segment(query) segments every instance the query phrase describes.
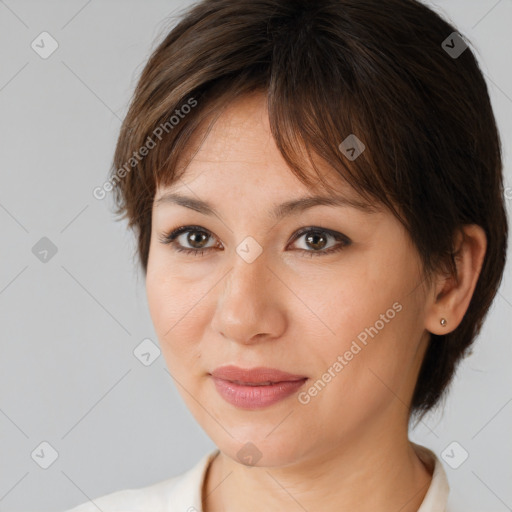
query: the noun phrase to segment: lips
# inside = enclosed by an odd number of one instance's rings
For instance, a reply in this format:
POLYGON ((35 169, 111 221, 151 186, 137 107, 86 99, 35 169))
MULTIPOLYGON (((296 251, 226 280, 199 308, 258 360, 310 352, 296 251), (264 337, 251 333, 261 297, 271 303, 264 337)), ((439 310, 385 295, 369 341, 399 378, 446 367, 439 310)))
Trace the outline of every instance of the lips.
POLYGON ((240 368, 232 365, 228 365, 217 368, 211 372, 212 377, 239 384, 253 386, 259 386, 270 385, 281 382, 291 382, 305 380, 306 376, 288 373, 274 368, 258 367, 247 369, 240 368))
POLYGON ((278 403, 294 394, 304 385, 308 378, 304 376, 293 374, 272 368, 259 367, 248 369, 244 369, 231 365, 216 368, 210 375, 216 390, 223 399, 230 404, 240 409, 262 409, 278 403))

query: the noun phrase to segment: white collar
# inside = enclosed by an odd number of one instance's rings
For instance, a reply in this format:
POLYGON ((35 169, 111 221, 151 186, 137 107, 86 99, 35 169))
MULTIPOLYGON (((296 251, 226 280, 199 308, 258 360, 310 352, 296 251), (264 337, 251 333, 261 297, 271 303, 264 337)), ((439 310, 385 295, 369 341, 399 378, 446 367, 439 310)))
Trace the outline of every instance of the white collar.
POLYGON ((419 457, 432 473, 432 480, 429 488, 417 512, 448 512, 446 509, 450 489, 446 473, 442 464, 435 454, 429 449, 416 443, 412 443, 414 449, 419 457))

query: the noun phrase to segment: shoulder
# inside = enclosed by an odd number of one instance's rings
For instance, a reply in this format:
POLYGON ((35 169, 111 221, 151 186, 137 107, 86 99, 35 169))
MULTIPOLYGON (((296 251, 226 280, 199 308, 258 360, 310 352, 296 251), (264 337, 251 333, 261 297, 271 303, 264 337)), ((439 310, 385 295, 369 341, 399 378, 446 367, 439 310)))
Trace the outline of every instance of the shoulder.
POLYGON ((62 512, 101 512, 144 512, 148 510, 155 512, 171 512, 176 509, 182 512, 193 509, 200 510, 201 489, 205 471, 213 457, 217 454, 219 450, 215 450, 206 454, 190 469, 180 474, 145 487, 125 489, 95 498, 62 512))

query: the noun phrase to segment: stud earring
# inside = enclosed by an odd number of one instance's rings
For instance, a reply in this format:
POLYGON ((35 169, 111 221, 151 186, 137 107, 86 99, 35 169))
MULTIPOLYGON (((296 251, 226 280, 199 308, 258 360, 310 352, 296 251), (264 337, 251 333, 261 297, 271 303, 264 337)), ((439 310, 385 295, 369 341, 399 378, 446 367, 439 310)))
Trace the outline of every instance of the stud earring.
POLYGON ((440 323, 443 327, 447 325, 447 320, 445 318, 441 318, 440 323))

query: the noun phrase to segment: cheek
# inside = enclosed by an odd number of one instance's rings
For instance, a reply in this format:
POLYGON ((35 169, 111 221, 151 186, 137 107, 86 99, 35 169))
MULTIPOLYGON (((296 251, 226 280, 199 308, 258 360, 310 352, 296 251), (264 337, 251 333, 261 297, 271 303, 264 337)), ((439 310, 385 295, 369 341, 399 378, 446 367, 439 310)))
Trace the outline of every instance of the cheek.
POLYGON ((331 332, 316 344, 321 361, 315 367, 320 373, 316 376, 331 388, 328 401, 361 407, 375 408, 394 396, 392 390, 396 390, 409 378, 408 371, 414 367, 416 351, 421 334, 418 328, 418 319, 421 313, 418 291, 413 291, 416 285, 416 274, 404 264, 401 274, 386 272, 376 263, 340 282, 340 288, 316 303, 324 305, 316 310, 329 326, 331 332))
POLYGON ((167 331, 176 323, 172 320, 177 316, 176 306, 177 307, 177 299, 178 295, 175 290, 173 291, 167 279, 163 278, 162 274, 152 270, 151 274, 148 272, 146 279, 146 292, 150 314, 156 332, 161 342, 165 339, 167 331))
POLYGON ((179 319, 185 315, 187 305, 189 301, 188 292, 194 287, 188 286, 180 281, 179 277, 176 273, 175 265, 171 265, 166 256, 166 251, 157 246, 152 246, 148 260, 148 268, 146 278, 146 293, 151 317, 156 331, 162 342, 175 329, 178 324, 179 319))
POLYGON ((168 367, 172 374, 182 372, 193 367, 194 362, 200 358, 198 340, 202 339, 203 326, 201 322, 201 317, 205 304, 204 298, 205 292, 198 282, 196 286, 191 286, 167 272, 159 272, 155 266, 149 267, 146 279, 146 292, 151 319, 161 348, 168 367))

